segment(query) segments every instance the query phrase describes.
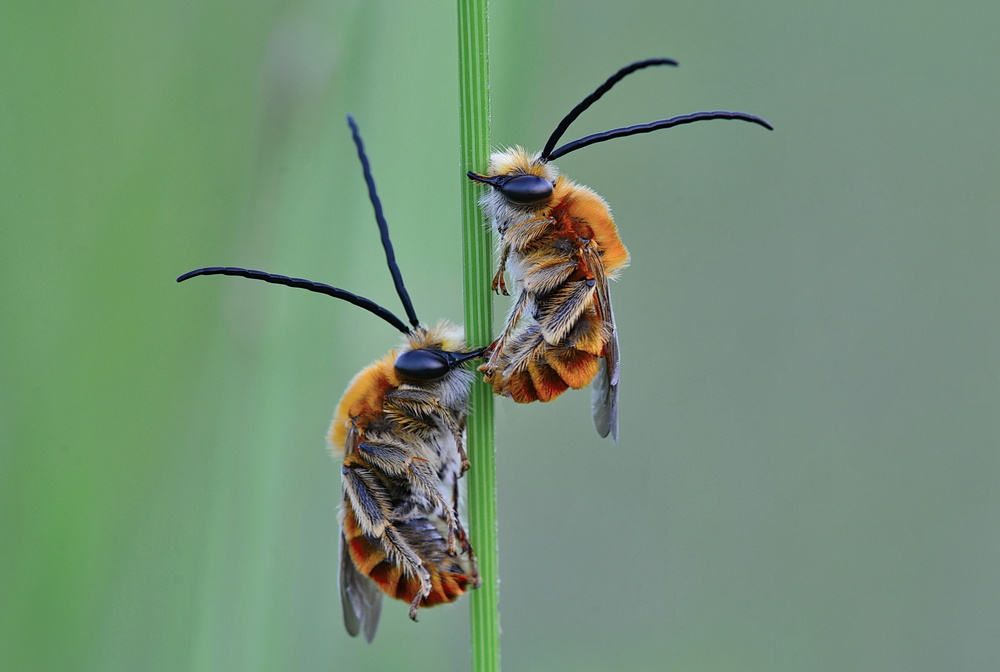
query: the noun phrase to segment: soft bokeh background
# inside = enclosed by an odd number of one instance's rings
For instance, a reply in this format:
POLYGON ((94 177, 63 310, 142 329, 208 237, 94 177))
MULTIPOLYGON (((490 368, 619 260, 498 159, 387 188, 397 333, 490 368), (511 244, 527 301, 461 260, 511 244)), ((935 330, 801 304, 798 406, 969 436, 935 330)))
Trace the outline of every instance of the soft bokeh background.
MULTIPOLYGON (((683 66, 635 74, 578 122, 570 136, 701 109, 738 108, 768 117, 777 131, 718 121, 599 145, 564 158, 559 167, 610 200, 634 262, 614 291, 624 359, 620 445, 599 440, 591 428, 586 391, 528 408, 497 402, 503 661, 507 670, 994 670, 1000 668, 1000 312, 997 308, 1000 183, 999 3, 863 2, 497 1, 491 10, 494 142, 540 146, 559 117, 616 68, 636 58, 671 55, 683 66)), ((414 626, 400 604, 387 604, 374 646, 344 635, 336 586, 338 470, 322 439, 335 402, 352 374, 397 341, 397 333, 368 314, 316 295, 227 278, 203 278, 178 287, 173 277, 201 265, 242 265, 331 282, 396 306, 343 115, 354 112, 365 135, 404 271, 423 320, 461 319, 455 12, 453 3, 194 1, 6 3, 0 9, 0 442, 0 668, 14 670, 462 670, 468 666, 467 604, 424 611, 414 626)))

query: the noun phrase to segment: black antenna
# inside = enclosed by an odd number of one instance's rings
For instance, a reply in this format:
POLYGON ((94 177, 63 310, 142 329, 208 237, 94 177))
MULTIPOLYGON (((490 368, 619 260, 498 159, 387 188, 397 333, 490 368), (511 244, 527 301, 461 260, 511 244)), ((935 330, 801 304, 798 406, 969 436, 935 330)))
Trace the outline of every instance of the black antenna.
POLYGON ((376 315, 390 324, 404 334, 408 334, 412 332, 401 319, 387 309, 368 299, 345 290, 322 283, 255 270, 233 267, 208 267, 190 271, 178 277, 176 282, 182 282, 190 278, 203 275, 225 275, 242 277, 264 281, 269 283, 304 289, 336 298, 344 300, 369 312, 376 315))
POLYGON ((570 111, 562 120, 550 136, 541 153, 541 159, 545 161, 549 160, 553 148, 568 128, 581 114, 606 93, 619 81, 636 70, 658 65, 664 65, 679 66, 678 62, 674 59, 664 58, 655 58, 636 62, 622 68, 618 71, 570 111))
POLYGON ((650 132, 685 124, 714 119, 739 120, 757 124, 769 130, 774 129, 767 121, 757 116, 741 112, 717 111, 694 113, 652 122, 614 129, 581 138, 554 149, 555 145, 573 121, 584 111, 611 89, 613 85, 629 74, 643 68, 656 65, 678 65, 677 60, 661 58, 641 61, 623 67, 574 108, 559 124, 548 140, 540 156, 540 161, 550 161, 592 144, 626 136, 650 132))
POLYGON ((774 128, 765 120, 757 116, 741 112, 721 111, 700 112, 642 124, 619 128, 587 136, 566 144, 551 152, 543 158, 550 160, 554 160, 571 152, 593 144, 621 137, 645 133, 681 125, 700 121, 720 119, 727 120, 741 120, 757 124, 769 130, 774 128))
MULTIPOLYGON (((190 278, 203 275, 225 275, 249 278, 275 284, 304 289, 343 300, 376 315, 390 324, 404 334, 410 334, 411 330, 398 316, 382 306, 367 298, 337 287, 301 278, 294 278, 262 271, 235 267, 207 267, 188 272, 177 278, 177 282, 182 282, 190 278)), ((358 128, 352 116, 348 115, 348 121, 361 163, 371 202, 374 209, 388 266, 401 302, 413 327, 418 328, 419 322, 401 276, 394 254, 387 225, 358 128)))
POLYGON ((384 216, 381 203, 377 194, 375 182, 371 172, 370 166, 359 131, 358 127, 352 115, 347 115, 347 119, 363 170, 364 177, 379 229, 388 267, 394 282, 395 288, 410 322, 414 328, 419 327, 419 322, 402 278, 401 273, 395 258, 392 244, 390 239, 387 222, 384 216))

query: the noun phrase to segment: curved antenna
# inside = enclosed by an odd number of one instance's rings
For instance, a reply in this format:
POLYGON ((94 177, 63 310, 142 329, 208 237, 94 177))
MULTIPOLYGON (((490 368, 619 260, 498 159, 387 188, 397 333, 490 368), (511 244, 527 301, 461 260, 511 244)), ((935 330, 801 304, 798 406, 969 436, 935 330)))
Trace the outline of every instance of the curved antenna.
POLYGON ((553 160, 586 146, 620 137, 651 132, 680 125, 702 121, 719 119, 730 120, 740 120, 757 124, 769 130, 774 130, 769 122, 760 117, 741 112, 733 112, 721 111, 700 112, 632 126, 619 128, 587 136, 566 144, 551 152, 544 158, 553 160))
POLYGON ((379 229, 387 263, 397 292, 409 320, 414 328, 419 327, 419 322, 402 278, 401 273, 395 258, 392 244, 390 239, 387 222, 384 216, 381 203, 377 194, 375 182, 371 172, 370 166, 359 131, 358 127, 352 115, 347 115, 347 119, 363 170, 364 177, 379 229))
POLYGON ((568 128, 581 114, 606 93, 619 81, 636 70, 658 65, 664 65, 679 66, 678 62, 674 59, 664 58, 656 58, 635 62, 620 69, 593 92, 571 110, 562 120, 550 136, 544 147, 540 156, 542 162, 556 157, 551 155, 553 148, 568 128))
POLYGON ((261 271, 235 267, 207 267, 190 271, 178 277, 176 282, 181 282, 194 277, 204 275, 225 275, 242 277, 264 281, 269 283, 304 289, 343 300, 374 314, 387 322, 404 334, 408 334, 412 332, 401 319, 385 308, 366 298, 333 286, 300 278, 294 278, 261 271))

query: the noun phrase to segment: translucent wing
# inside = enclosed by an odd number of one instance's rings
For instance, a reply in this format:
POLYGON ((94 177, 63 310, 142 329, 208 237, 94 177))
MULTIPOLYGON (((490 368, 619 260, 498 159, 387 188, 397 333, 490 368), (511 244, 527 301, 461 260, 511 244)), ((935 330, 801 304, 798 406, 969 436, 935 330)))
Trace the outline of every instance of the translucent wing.
POLYGON ((376 633, 382 605, 382 593, 373 581, 359 572, 351 559, 346 539, 341 534, 341 557, 340 588, 345 628, 351 636, 356 636, 363 631, 366 642, 371 643, 376 633))
MULTIPOLYGON (((363 631, 365 639, 368 643, 372 642, 376 633, 382 607, 382 592, 372 580, 358 571, 351 557, 347 539, 342 531, 341 542, 340 591, 345 628, 351 636, 356 636, 363 631)), ((354 453, 360 440, 360 432, 353 424, 345 439, 345 456, 354 453)), ((342 515, 354 515, 347 509, 350 505, 345 494, 342 504, 344 508, 342 515)))
POLYGON ((592 386, 592 409, 596 430, 602 438, 610 434, 613 442, 617 443, 618 431, 618 387, 620 368, 620 356, 616 325, 610 295, 609 283, 601 260, 594 246, 589 246, 583 249, 583 257, 596 280, 594 298, 596 306, 607 332, 604 355, 599 364, 599 369, 592 386))

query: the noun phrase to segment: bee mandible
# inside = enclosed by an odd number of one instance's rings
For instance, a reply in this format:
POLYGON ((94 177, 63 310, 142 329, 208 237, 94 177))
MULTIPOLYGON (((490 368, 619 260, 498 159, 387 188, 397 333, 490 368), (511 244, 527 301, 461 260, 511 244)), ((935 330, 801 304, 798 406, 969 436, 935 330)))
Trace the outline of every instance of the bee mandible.
POLYGON ((374 639, 381 611, 382 593, 409 603, 409 617, 415 621, 418 608, 451 602, 480 582, 475 557, 458 513, 459 480, 469 466, 462 442, 473 374, 464 364, 482 355, 482 349, 467 352, 461 329, 444 321, 429 329, 420 325, 394 256, 387 224, 358 128, 352 117, 348 118, 379 229, 389 270, 411 326, 385 308, 364 297, 330 285, 243 268, 213 267, 194 270, 179 277, 178 282, 200 275, 231 275, 304 289, 344 300, 380 317, 405 335, 404 343, 358 373, 349 384, 337 408, 327 439, 335 455, 343 454, 342 476, 340 588, 345 628, 352 637, 362 633, 369 643, 374 639))
POLYGON ((531 153, 518 146, 492 153, 486 175, 468 172, 469 179, 489 185, 479 202, 498 235, 499 266, 492 283, 494 292, 508 294, 504 273, 508 270, 515 287, 515 296, 502 333, 487 350, 489 359, 479 368, 496 393, 523 403, 552 400, 569 388, 579 389, 596 378, 592 399, 595 427, 602 438, 609 435, 617 443, 620 362, 618 337, 608 284, 629 264, 629 254, 621 240, 608 205, 594 190, 566 179, 550 161, 598 142, 705 120, 724 119, 747 121, 771 130, 769 122, 747 113, 722 111, 700 112, 611 130, 587 136, 556 148, 557 143, 574 120, 628 74, 650 66, 678 64, 672 59, 658 58, 640 61, 623 67, 565 115, 539 153, 531 153))

